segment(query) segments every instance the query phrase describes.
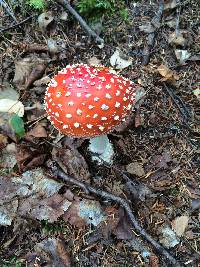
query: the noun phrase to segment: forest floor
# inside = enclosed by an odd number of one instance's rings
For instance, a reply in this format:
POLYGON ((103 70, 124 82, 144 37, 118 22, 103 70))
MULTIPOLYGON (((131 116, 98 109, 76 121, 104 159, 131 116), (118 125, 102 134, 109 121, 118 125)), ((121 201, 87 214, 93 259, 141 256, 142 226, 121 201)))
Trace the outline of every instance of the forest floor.
MULTIPOLYGON (((94 38, 89 38, 85 30, 72 15, 55 1, 47 7, 45 11, 38 11, 22 5, 22 1, 7 1, 8 6, 0 6, 0 183, 0 267, 41 266, 109 267, 148 266, 154 267, 175 266, 200 266, 200 149, 199 145, 200 131, 200 90, 198 86, 200 70, 199 66, 200 30, 198 1, 173 1, 164 1, 164 7, 156 1, 127 2, 128 17, 124 18, 116 14, 103 19, 101 23, 94 25, 105 43, 100 45, 94 38), (93 162, 88 151, 88 140, 80 140, 63 137, 58 141, 59 133, 47 119, 43 104, 46 85, 54 74, 67 65, 77 63, 98 64, 112 67, 122 75, 138 84, 145 93, 133 111, 133 117, 125 131, 115 131, 109 134, 115 153, 112 165, 93 162), (113 66, 111 57, 121 62, 121 67, 113 66), (10 112, 15 100, 14 112, 22 117, 15 117, 10 112)), ((76 2, 72 5, 76 10, 76 2)))

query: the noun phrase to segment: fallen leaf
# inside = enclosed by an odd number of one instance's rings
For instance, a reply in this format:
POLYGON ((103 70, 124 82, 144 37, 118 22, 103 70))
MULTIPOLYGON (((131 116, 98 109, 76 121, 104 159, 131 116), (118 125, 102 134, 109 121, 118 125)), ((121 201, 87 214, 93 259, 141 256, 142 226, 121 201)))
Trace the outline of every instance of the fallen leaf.
POLYGON ((14 141, 17 142, 18 138, 22 136, 23 136, 24 132, 25 132, 24 127, 23 120, 15 114, 4 113, 0 113, 0 129, 4 135, 8 136, 10 138, 14 141))
MULTIPOLYGON (((128 217, 124 210, 125 209, 120 208, 119 211, 119 216, 118 214, 119 220, 118 218, 118 223, 115 229, 113 229, 114 234, 116 235, 117 239, 125 240, 129 240, 133 238, 132 226, 128 217)), ((109 224, 109 220, 107 223, 109 224)))
POLYGON ((26 218, 36 219, 41 221, 44 220, 49 222, 52 223, 56 221, 67 211, 71 204, 72 203, 63 197, 63 196, 56 193, 52 196, 47 198, 42 198, 44 199, 38 198, 30 197, 20 202, 20 206, 18 208, 18 215, 28 217, 26 218))
POLYGON ((180 216, 175 218, 172 222, 172 227, 175 232, 177 236, 181 237, 184 233, 188 225, 189 219, 190 218, 186 215, 182 216, 180 216))
POLYGON ((47 85, 50 81, 51 80, 49 76, 46 76, 42 77, 42 78, 35 81, 34 81, 33 85, 36 86, 38 86, 47 85))
POLYGON ((21 89, 25 89, 29 86, 36 80, 41 76, 46 66, 46 64, 48 61, 48 59, 46 58, 44 59, 33 56, 31 57, 27 57, 15 62, 15 75, 13 81, 14 84, 21 90, 21 89))
POLYGON ((135 162, 133 162, 129 164, 126 166, 127 173, 128 172, 131 174, 135 175, 139 177, 141 177, 145 175, 144 169, 141 163, 135 162))
POLYGON ((7 143, 8 143, 8 139, 7 136, 6 136, 2 134, 0 134, 0 150, 1 152, 3 148, 6 147, 7 143))
POLYGON ((153 26, 151 22, 149 22, 140 26, 139 27, 140 31, 147 33, 151 33, 155 31, 155 27, 153 26))
POLYGON ((176 57, 181 64, 188 60, 190 58, 191 54, 192 53, 190 53, 186 50, 182 50, 176 49, 175 52, 176 57))
POLYGON ((2 172, 4 170, 6 173, 6 170, 10 172, 14 167, 17 163, 16 156, 16 148, 15 143, 10 143, 12 144, 8 144, 5 148, 0 151, 0 167, 2 172))
POLYGON ((169 0, 165 1, 164 5, 164 9, 165 11, 168 10, 176 8, 178 4, 178 1, 176 0, 169 0))
POLYGON ((179 240, 177 239, 175 234, 173 230, 167 226, 161 229, 162 238, 161 236, 160 238, 160 243, 167 248, 172 248, 176 246, 178 243, 179 245, 179 240))
POLYGON ((35 126, 32 130, 27 133, 28 136, 31 136, 39 138, 43 137, 47 137, 47 133, 45 127, 40 124, 39 124, 35 126))
POLYGON ((15 101, 19 99, 19 95, 17 91, 12 88, 9 83, 5 83, 7 84, 3 84, 4 89, 0 89, 0 99, 8 99, 15 100, 15 101))
POLYGON ((18 207, 18 200, 14 200, 10 203, 5 203, 4 205, 0 205, 0 225, 5 226, 11 225, 14 218, 15 218, 18 207))
POLYGON ((101 65, 101 61, 96 57, 90 57, 92 58, 88 59, 88 64, 93 66, 97 66, 101 65))
POLYGON ((175 81, 179 79, 179 77, 176 73, 176 72, 171 70, 166 66, 162 64, 157 68, 157 70, 162 77, 163 77, 162 81, 175 81))
POLYGON ((178 46, 183 46, 187 45, 188 41, 184 36, 184 34, 183 36, 184 31, 179 30, 177 34, 176 30, 175 32, 169 34, 168 38, 168 42, 173 45, 178 46))
POLYGON ((127 57, 123 52, 118 49, 117 49, 112 56, 111 55, 110 62, 111 66, 117 69, 123 69, 131 65, 132 63, 132 59, 127 57))
MULTIPOLYGON (((83 156, 79 153, 77 149, 73 148, 74 149, 60 148, 54 147, 52 151, 52 156, 55 161, 59 164, 62 169, 64 169, 67 174, 74 177, 78 179, 87 181, 88 180, 90 175, 87 164, 83 156)), ((62 144, 60 143, 57 144, 60 145, 62 148, 62 144)))
POLYGON ((76 198, 75 199, 72 204, 67 211, 63 216, 64 221, 71 223, 70 224, 80 228, 85 226, 91 224, 95 226, 99 225, 101 222, 106 220, 106 215, 103 211, 98 201, 76 198))
POLYGON ((23 117, 24 113, 24 106, 21 101, 9 99, 0 99, 0 112, 4 112, 13 113, 17 114, 19 117, 23 117))

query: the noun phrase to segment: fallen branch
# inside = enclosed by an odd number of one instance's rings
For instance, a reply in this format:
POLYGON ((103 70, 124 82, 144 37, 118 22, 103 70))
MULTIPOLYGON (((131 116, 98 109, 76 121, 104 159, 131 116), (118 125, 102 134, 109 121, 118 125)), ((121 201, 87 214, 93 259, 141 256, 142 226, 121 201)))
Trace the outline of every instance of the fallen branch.
POLYGON ((100 189, 97 189, 90 185, 82 182, 74 178, 69 176, 66 174, 60 169, 53 170, 55 175, 56 173, 56 177, 61 179, 65 182, 70 183, 77 186, 81 188, 87 192, 89 192, 108 200, 111 200, 117 203, 123 207, 127 213, 128 216, 134 228, 139 232, 142 237, 150 243, 159 254, 165 257, 170 264, 170 265, 174 266, 181 267, 181 265, 173 256, 169 254, 169 252, 151 237, 140 225, 134 215, 130 207, 130 206, 126 200, 122 198, 100 189))
POLYGON ((156 27, 161 21, 163 13, 164 7, 164 1, 162 0, 160 0, 159 5, 158 11, 155 15, 152 20, 152 24, 155 25, 155 30, 153 32, 149 33, 147 40, 147 45, 144 49, 143 52, 143 56, 142 65, 147 65, 149 63, 150 57, 151 52, 155 42, 156 32, 157 27, 156 27))
POLYGON ((98 44, 102 45, 104 44, 104 40, 97 35, 89 26, 86 22, 77 12, 70 4, 68 0, 58 0, 56 1, 60 4, 66 9, 77 19, 80 24, 85 30, 88 33, 89 37, 93 37, 97 43, 100 43, 98 44))

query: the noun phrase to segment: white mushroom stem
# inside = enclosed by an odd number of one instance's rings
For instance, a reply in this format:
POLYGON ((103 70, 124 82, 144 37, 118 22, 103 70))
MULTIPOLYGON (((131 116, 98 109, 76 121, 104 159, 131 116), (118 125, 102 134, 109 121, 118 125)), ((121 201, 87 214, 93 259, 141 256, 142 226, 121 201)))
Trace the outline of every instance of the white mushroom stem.
POLYGON ((104 164, 102 163, 105 162, 109 164, 111 164, 113 163, 113 159, 114 153, 113 147, 107 136, 108 135, 102 135, 90 139, 89 141, 90 143, 89 148, 88 148, 90 152, 97 154, 97 156, 95 155, 92 156, 92 160, 96 161, 100 164, 104 164))

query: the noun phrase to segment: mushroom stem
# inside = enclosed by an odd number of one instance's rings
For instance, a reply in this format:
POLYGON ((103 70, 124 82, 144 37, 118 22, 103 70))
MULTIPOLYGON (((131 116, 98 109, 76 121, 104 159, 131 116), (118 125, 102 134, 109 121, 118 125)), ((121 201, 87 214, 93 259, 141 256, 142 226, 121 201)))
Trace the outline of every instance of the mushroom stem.
POLYGON ((104 162, 109 163, 107 164, 112 164, 113 160, 112 161, 114 153, 113 147, 106 134, 92 138, 91 137, 89 141, 90 143, 89 148, 88 148, 90 152, 97 154, 99 156, 92 156, 92 160, 94 160, 101 164, 104 162))

